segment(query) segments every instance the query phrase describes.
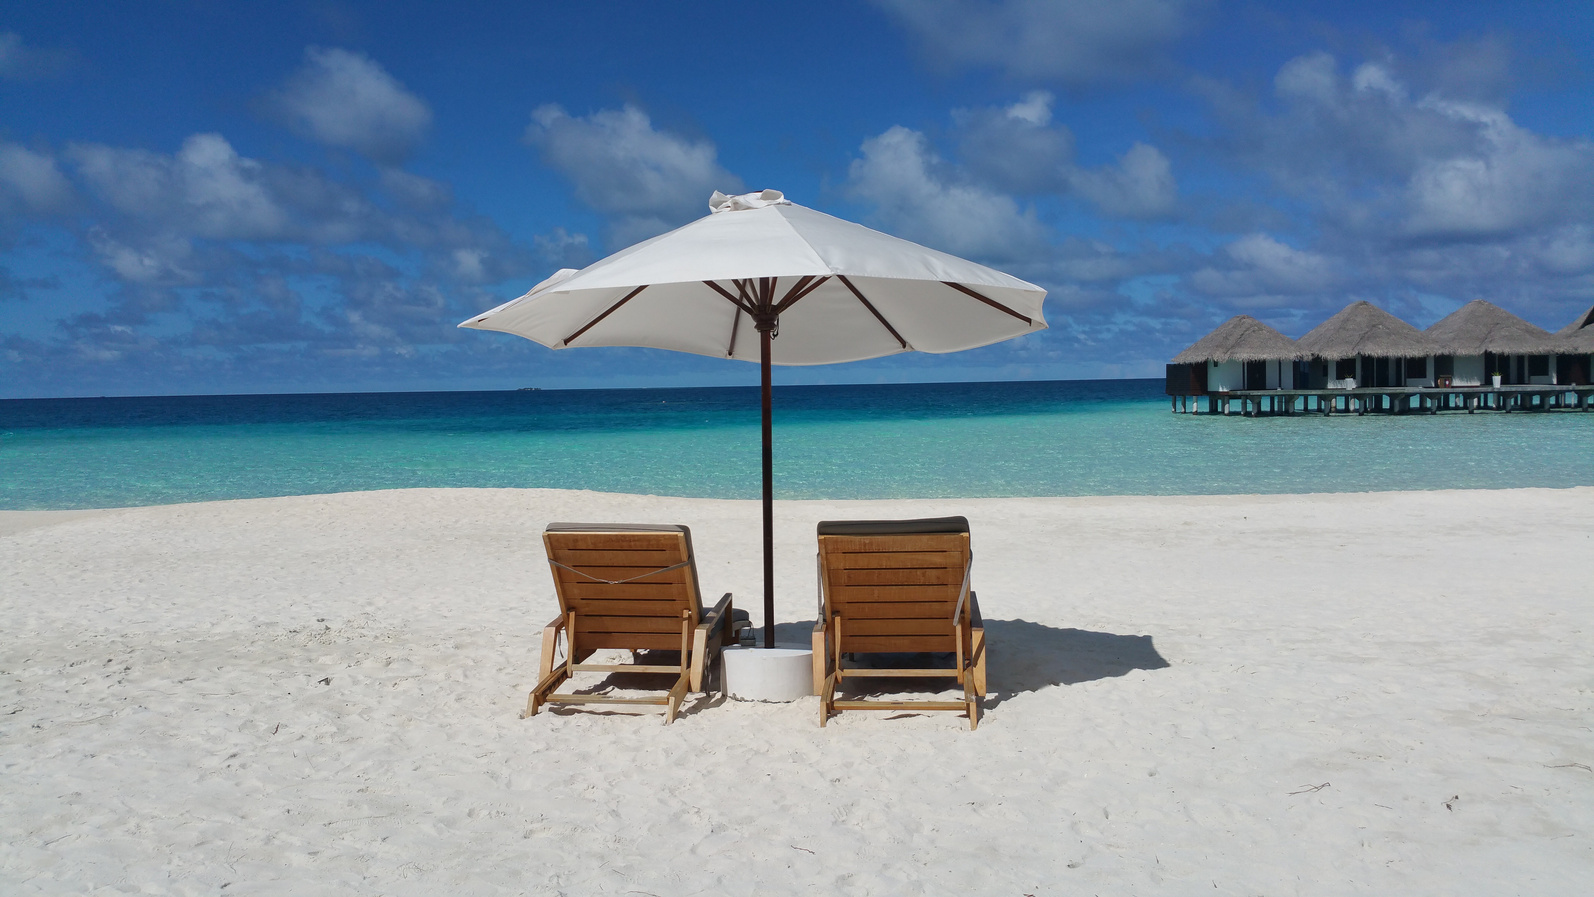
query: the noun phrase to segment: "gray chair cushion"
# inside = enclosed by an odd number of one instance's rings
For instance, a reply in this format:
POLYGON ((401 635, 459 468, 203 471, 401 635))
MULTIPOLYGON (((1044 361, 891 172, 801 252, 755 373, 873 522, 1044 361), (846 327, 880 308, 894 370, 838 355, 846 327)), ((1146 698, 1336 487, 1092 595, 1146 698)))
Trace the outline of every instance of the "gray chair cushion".
POLYGON ((821 521, 817 528, 818 535, 851 535, 855 536, 872 535, 921 534, 957 534, 970 532, 967 518, 962 516, 949 517, 893 520, 835 521, 821 521))
POLYGON ((678 532, 690 535, 690 529, 684 525, 660 524, 583 523, 558 522, 548 524, 546 528, 547 532, 678 532))

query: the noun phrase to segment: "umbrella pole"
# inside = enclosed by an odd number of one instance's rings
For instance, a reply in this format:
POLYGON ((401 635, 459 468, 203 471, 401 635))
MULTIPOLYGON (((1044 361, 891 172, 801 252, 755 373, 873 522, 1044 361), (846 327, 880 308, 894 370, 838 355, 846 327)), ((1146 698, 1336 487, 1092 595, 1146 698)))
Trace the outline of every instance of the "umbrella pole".
POLYGON ((762 438, 762 465, 763 483, 762 502, 763 524, 764 599, 764 648, 775 648, 774 594, 772 451, 772 410, 771 331, 760 327, 761 361, 762 438))

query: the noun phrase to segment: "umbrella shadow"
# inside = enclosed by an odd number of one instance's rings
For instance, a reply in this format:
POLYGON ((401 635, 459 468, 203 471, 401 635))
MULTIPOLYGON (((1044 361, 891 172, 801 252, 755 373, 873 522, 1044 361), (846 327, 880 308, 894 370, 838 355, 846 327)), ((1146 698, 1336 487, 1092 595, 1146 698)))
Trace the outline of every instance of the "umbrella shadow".
MULTIPOLYGON (((1158 651, 1151 635, 1128 635, 1071 628, 1059 628, 1024 620, 985 620, 988 653, 988 694, 983 703, 988 710, 1017 695, 1050 687, 1124 676, 1138 670, 1154 671, 1171 667, 1158 651)), ((860 697, 915 691, 939 692, 947 688, 945 677, 920 679, 891 679, 888 685, 877 680, 857 680, 847 683, 848 693, 860 697)), ((866 655, 864 665, 905 669, 953 666, 951 655, 866 655)), ((804 638, 812 634, 813 623, 777 624, 777 641, 796 644, 800 632, 804 638)))
POLYGON ((1128 635, 1071 628, 1058 628, 1024 620, 985 620, 989 654, 988 679, 990 693, 985 706, 994 707, 1016 695, 1059 685, 1068 685, 1123 676, 1138 670, 1154 671, 1169 668, 1171 664, 1158 652, 1151 635, 1128 635))

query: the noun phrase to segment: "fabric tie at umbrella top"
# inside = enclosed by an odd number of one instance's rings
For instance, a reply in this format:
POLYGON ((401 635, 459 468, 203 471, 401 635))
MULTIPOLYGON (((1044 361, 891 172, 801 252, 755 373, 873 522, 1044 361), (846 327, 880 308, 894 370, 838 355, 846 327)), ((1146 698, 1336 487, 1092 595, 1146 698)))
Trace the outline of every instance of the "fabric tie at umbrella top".
POLYGON ((1043 289, 996 270, 797 205, 775 190, 732 196, 714 192, 708 216, 622 250, 581 270, 562 269, 518 298, 461 323, 459 327, 515 333, 553 349, 607 346, 651 347, 762 363, 765 578, 765 647, 774 647, 771 392, 770 366, 840 363, 914 351, 940 354, 987 345, 1044 328, 1043 289))

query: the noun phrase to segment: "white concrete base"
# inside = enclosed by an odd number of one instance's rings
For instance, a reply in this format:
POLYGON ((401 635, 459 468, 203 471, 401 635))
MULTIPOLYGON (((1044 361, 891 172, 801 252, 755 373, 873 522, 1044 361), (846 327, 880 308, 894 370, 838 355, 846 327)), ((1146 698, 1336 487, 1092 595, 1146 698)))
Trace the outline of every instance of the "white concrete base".
POLYGON ((723 650, 726 691, 731 697, 742 700, 774 702, 789 702, 813 694, 812 679, 812 649, 804 646, 778 645, 773 649, 739 646, 728 647, 723 650))

